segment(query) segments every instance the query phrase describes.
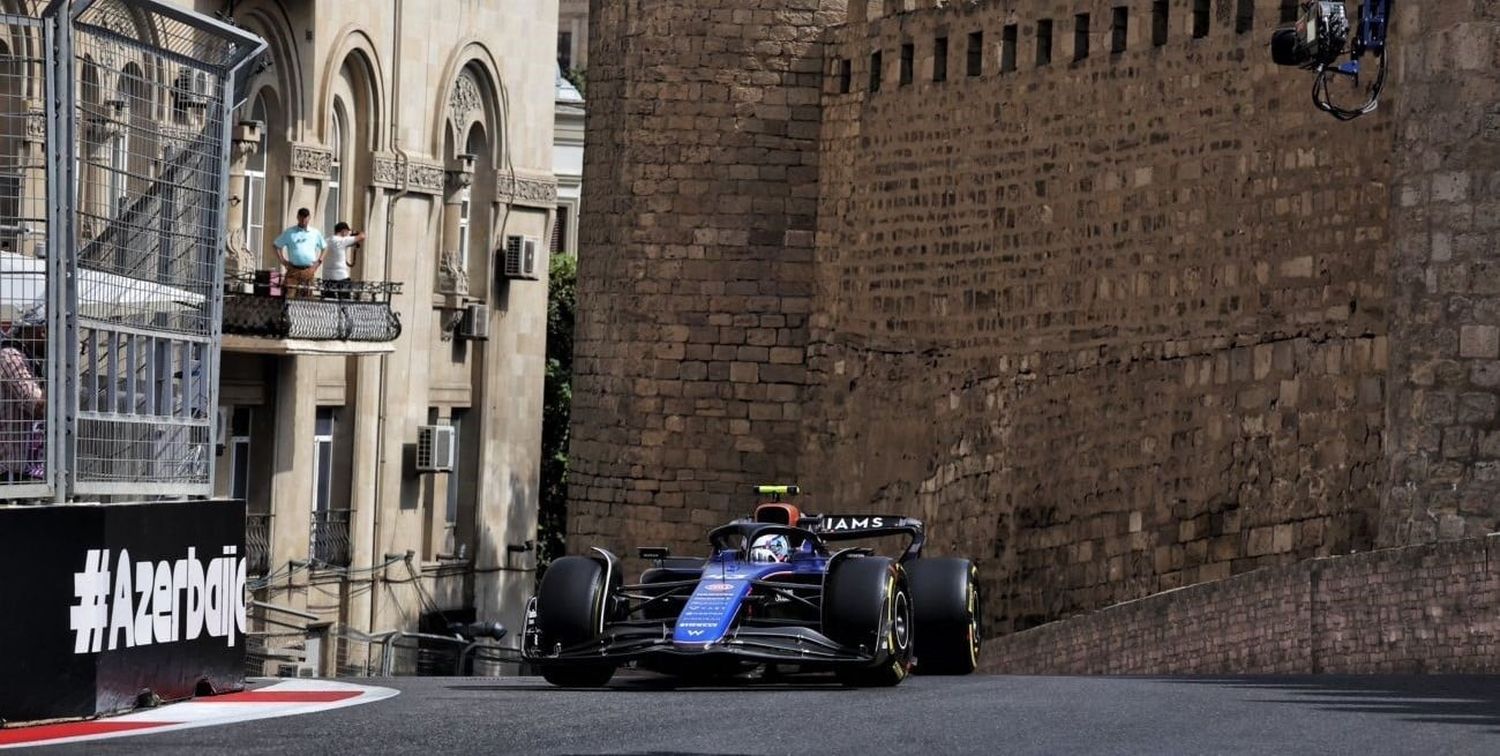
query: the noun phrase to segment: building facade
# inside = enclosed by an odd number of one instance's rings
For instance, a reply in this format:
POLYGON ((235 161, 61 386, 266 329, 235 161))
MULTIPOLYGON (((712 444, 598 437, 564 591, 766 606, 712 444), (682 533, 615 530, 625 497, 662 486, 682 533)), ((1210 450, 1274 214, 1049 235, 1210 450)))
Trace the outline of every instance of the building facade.
POLYGON ((557 52, 558 62, 563 71, 577 71, 586 72, 588 68, 589 40, 589 0, 558 0, 559 12, 559 21, 557 35, 557 52))
POLYGON ((552 236, 551 252, 576 255, 578 246, 578 232, 582 193, 582 181, 585 135, 585 102, 582 93, 562 75, 564 70, 560 63, 558 69, 553 163, 558 187, 557 217, 552 236))
POLYGON ((199 11, 218 12, 269 40, 265 61, 244 81, 231 164, 229 258, 217 476, 219 494, 248 501, 252 584, 270 656, 324 673, 359 672, 370 648, 368 634, 425 629, 478 618, 517 627, 533 582, 546 319, 546 242, 553 230, 557 191, 552 162, 556 70, 551 42, 558 16, 555 0, 513 3, 400 0, 389 4, 252 0, 232 4, 195 2, 199 11), (354 294, 281 291, 273 241, 304 206, 327 236, 340 221, 367 235, 351 262, 354 294))

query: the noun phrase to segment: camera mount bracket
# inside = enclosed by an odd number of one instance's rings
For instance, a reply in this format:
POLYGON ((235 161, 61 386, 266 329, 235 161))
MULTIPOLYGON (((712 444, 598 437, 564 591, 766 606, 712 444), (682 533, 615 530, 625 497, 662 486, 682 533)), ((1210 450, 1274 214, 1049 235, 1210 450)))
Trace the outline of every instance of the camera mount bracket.
POLYGON ((1342 0, 1313 0, 1304 4, 1302 17, 1295 26, 1278 30, 1272 41, 1272 54, 1276 64, 1300 66, 1316 73, 1311 97, 1318 108, 1341 120, 1350 120, 1374 111, 1384 87, 1387 73, 1386 44, 1393 0, 1367 0, 1361 6, 1360 18, 1352 40, 1348 40, 1348 25, 1342 0), (1368 63, 1373 63, 1374 80, 1366 90, 1366 101, 1357 107, 1347 108, 1335 103, 1330 88, 1330 82, 1336 79, 1352 80, 1358 87, 1362 76, 1371 72, 1368 63), (1336 62, 1344 51, 1347 39, 1350 59, 1342 63, 1336 62))

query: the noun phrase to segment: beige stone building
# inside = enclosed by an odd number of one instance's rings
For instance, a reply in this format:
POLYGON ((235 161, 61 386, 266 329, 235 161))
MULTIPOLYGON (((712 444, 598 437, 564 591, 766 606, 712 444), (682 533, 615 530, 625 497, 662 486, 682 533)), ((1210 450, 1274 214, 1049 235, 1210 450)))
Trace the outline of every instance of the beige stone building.
POLYGON ((558 63, 563 70, 588 71, 588 32, 589 0, 558 0, 559 20, 557 35, 557 51, 558 63))
POLYGON ((556 70, 551 45, 558 17, 556 0, 502 3, 473 0, 319 1, 194 2, 199 12, 228 12, 234 22, 268 39, 270 52, 245 82, 231 161, 229 255, 220 415, 219 494, 247 499, 251 574, 259 574, 256 613, 273 646, 289 647, 275 662, 301 663, 304 672, 356 672, 369 646, 351 638, 459 620, 496 620, 516 629, 533 580, 546 319, 546 256, 557 204, 552 149, 556 70), (300 300, 280 296, 274 239, 302 206, 313 210, 313 224, 330 236, 339 220, 368 235, 350 267, 357 289, 342 300, 322 290, 300 300))

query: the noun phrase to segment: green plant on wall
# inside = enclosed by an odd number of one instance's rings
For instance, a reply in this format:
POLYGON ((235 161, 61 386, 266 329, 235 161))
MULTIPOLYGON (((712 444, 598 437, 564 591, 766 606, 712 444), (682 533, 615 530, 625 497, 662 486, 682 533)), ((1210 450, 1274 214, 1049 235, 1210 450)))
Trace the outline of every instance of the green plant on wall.
POLYGON ((570 83, 579 91, 580 95, 586 96, 586 72, 582 69, 566 69, 563 74, 564 79, 570 83))
POLYGON ((547 329, 546 370, 544 396, 542 467, 538 530, 539 560, 541 569, 565 552, 569 426, 577 261, 572 255, 551 255, 547 329))

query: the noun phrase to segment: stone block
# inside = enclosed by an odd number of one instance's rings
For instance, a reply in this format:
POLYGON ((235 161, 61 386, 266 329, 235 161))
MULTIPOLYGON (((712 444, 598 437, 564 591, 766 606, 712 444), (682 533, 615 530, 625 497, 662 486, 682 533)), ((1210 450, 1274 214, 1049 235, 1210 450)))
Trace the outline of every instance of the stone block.
POLYGON ((1460 329, 1459 356, 1467 358, 1487 359, 1492 360, 1500 357, 1500 327, 1485 325, 1463 325, 1460 329))
POLYGON ((1464 394, 1459 397, 1458 423, 1475 424, 1489 423, 1494 420, 1497 412, 1500 408, 1500 398, 1492 393, 1484 393, 1473 392, 1464 394))
POLYGON ((734 362, 729 365, 729 380, 736 383, 752 383, 759 380, 759 365, 756 363, 734 362))

